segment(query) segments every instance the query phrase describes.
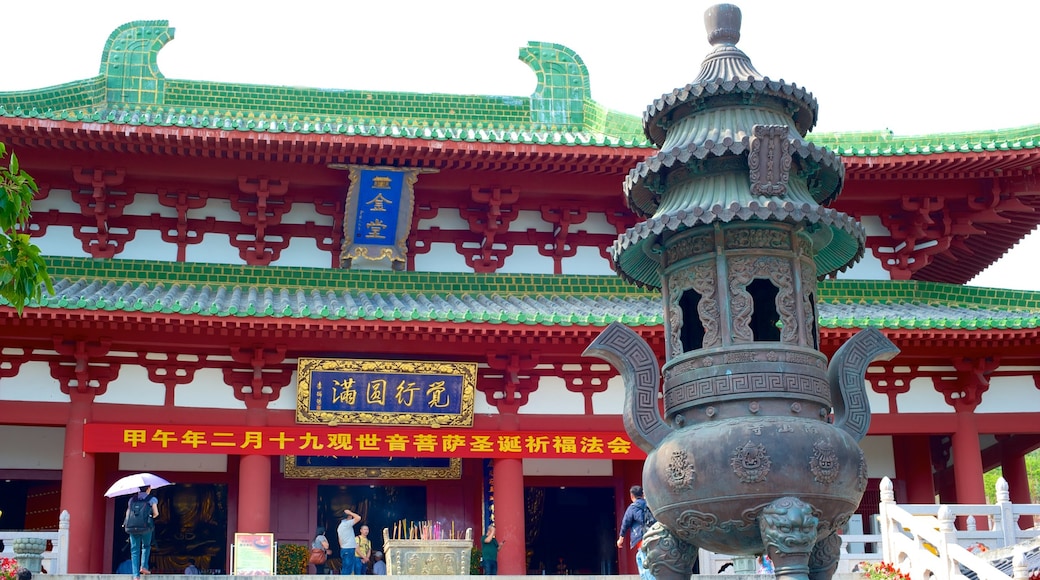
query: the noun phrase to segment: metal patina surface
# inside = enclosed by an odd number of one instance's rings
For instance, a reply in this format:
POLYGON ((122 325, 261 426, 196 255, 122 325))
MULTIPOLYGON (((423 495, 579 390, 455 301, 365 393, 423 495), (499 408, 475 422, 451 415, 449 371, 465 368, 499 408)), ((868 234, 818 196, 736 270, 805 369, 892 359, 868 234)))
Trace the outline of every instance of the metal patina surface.
POLYGON ((655 354, 634 331, 618 323, 607 328, 586 352, 609 361, 621 371, 626 382, 625 425, 634 442, 648 453, 643 472, 644 494, 658 522, 644 538, 648 566, 660 580, 689 577, 698 547, 729 554, 770 555, 779 578, 824 580, 832 578, 839 558, 839 531, 857 508, 867 483, 867 467, 858 442, 866 433, 871 418, 863 381, 868 363, 897 354, 895 346, 876 329, 857 333, 829 360, 819 349, 817 281, 858 261, 864 250, 864 232, 855 218, 826 207, 841 191, 845 172, 840 157, 803 139, 815 124, 818 105, 809 91, 762 75, 736 45, 740 36, 740 9, 726 4, 710 7, 704 17, 711 49, 693 82, 659 98, 644 113, 644 131, 660 150, 631 171, 624 184, 629 205, 643 220, 620 236, 611 251, 618 274, 637 285, 659 288, 663 296, 667 362, 659 372, 655 354), (664 398, 664 417, 658 410, 658 393, 664 398))

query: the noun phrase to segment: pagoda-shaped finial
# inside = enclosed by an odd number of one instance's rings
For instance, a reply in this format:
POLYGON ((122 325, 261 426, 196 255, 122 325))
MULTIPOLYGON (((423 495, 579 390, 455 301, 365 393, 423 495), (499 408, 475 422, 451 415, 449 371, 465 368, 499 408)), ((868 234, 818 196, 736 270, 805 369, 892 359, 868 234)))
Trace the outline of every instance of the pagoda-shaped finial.
POLYGON ((693 84, 703 84, 713 82, 740 81, 760 81, 765 78, 755 69, 747 55, 734 45, 740 40, 741 10, 734 4, 718 4, 707 9, 704 18, 708 39, 713 48, 704 60, 699 73, 693 84))
POLYGON ((727 45, 734 45, 738 43, 740 38, 741 12, 738 6, 730 4, 718 4, 707 9, 704 16, 705 26, 708 36, 709 43, 714 46, 722 44, 727 45))

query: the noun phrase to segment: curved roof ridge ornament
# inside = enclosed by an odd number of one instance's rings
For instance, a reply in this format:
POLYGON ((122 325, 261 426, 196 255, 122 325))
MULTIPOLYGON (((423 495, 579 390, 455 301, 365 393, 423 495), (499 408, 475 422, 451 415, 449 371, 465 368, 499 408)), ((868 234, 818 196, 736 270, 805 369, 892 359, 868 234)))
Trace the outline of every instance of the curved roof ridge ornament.
POLYGON ((561 44, 543 42, 529 41, 527 46, 520 48, 519 59, 530 67, 537 77, 537 86, 531 97, 531 122, 549 125, 583 126, 585 101, 591 99, 591 88, 588 69, 582 59, 575 51, 561 44))
POLYGON ((109 106, 124 104, 135 105, 162 105, 165 101, 165 76, 160 72, 157 62, 158 52, 174 37, 175 29, 169 26, 167 20, 139 20, 123 24, 113 31, 106 42, 98 73, 106 78, 106 101, 109 106))

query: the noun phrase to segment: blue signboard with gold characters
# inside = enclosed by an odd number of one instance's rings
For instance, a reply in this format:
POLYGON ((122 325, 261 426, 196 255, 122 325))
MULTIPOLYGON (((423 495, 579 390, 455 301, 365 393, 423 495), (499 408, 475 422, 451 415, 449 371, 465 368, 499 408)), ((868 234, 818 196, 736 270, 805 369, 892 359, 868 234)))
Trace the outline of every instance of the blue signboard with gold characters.
POLYGON ((454 362, 365 360, 299 358, 298 362, 297 423, 338 425, 345 424, 472 426, 477 369, 476 363, 454 362))
POLYGON ((344 218, 344 240, 340 260, 342 266, 349 269, 355 260, 388 261, 394 269, 403 269, 406 259, 406 244, 411 225, 414 185, 417 180, 417 174, 426 170, 334 164, 333 168, 343 168, 349 170, 350 184, 347 195, 344 218))

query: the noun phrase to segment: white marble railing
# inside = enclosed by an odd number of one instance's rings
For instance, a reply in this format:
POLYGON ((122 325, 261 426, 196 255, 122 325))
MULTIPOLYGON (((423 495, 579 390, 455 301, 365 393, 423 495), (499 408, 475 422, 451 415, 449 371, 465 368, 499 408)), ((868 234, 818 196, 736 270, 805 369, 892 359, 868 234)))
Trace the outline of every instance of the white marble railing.
POLYGON ((880 517, 882 554, 883 559, 909 575, 912 580, 957 580, 964 577, 961 566, 974 572, 980 580, 1025 580, 1027 576, 1024 548, 1015 547, 1023 542, 1040 536, 1040 529, 1033 527, 1021 529, 1018 524, 1020 516, 1033 517, 1040 514, 1040 504, 1011 504, 1007 482, 1002 478, 998 480, 996 487, 997 504, 896 504, 891 479, 883 478, 881 485, 880 517), (979 543, 988 550, 1011 549, 1013 570, 1010 576, 995 567, 977 552, 979 543), (964 518, 963 530, 955 529, 956 518, 964 518), (985 524, 979 529, 980 518, 985 524))
POLYGON ((5 557, 14 558, 13 541, 19 538, 37 538, 49 540, 50 549, 42 553, 43 568, 50 574, 66 574, 68 569, 68 550, 69 522, 70 516, 68 511, 62 511, 59 517, 59 526, 57 530, 51 531, 23 531, 13 530, 0 531, 0 539, 5 543, 4 551, 0 553, 5 557))
MULTIPOLYGON (((881 534, 841 534, 842 546, 841 555, 836 572, 840 574, 848 574, 856 571, 861 563, 866 562, 876 563, 882 561, 881 546, 882 538, 881 534)), ((702 575, 713 575, 725 564, 735 562, 734 556, 714 553, 706 550, 699 550, 699 567, 702 575)), ((754 574, 753 562, 749 573, 754 574)))

